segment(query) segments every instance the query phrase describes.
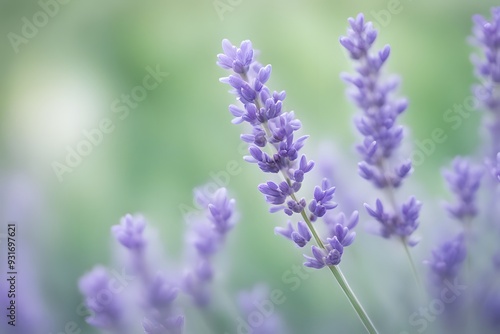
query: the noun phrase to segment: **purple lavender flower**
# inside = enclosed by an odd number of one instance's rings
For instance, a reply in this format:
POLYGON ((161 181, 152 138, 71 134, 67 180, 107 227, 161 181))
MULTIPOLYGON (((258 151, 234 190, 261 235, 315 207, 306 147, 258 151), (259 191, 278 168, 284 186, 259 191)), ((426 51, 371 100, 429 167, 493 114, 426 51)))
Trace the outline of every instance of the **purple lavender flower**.
POLYGON ((490 122, 489 127, 492 137, 492 147, 491 158, 494 159, 497 153, 500 152, 500 93, 499 95, 500 80, 500 7, 493 7, 491 10, 492 17, 491 21, 486 20, 482 15, 474 15, 473 18, 474 25, 473 30, 472 43, 479 48, 480 55, 472 55, 472 61, 475 66, 475 74, 482 84, 472 87, 478 100, 485 109, 491 112, 492 118, 490 122))
POLYGON ((129 325, 124 322, 126 311, 134 310, 137 314, 136 307, 142 308, 143 322, 143 328, 146 333, 165 334, 177 334, 183 332, 184 316, 176 314, 173 305, 178 293, 178 288, 163 274, 147 264, 146 251, 148 241, 144 235, 146 220, 140 216, 134 216, 127 214, 121 220, 119 225, 115 225, 111 229, 116 239, 128 252, 134 277, 139 278, 136 284, 127 289, 126 296, 136 292, 140 297, 136 304, 124 303, 129 300, 118 295, 114 282, 115 278, 111 278, 104 267, 98 267, 80 279, 79 287, 85 298, 86 305, 93 313, 87 320, 91 325, 110 330, 117 333, 125 333, 129 325))
POLYGON ((275 228, 275 233, 283 236, 288 239, 293 241, 298 247, 303 247, 311 240, 312 236, 307 226, 304 222, 300 221, 297 224, 297 230, 294 229, 292 224, 289 220, 287 227, 288 228, 278 227, 275 228))
POLYGON ((433 282, 439 286, 445 282, 446 280, 451 281, 457 277, 466 258, 467 254, 464 235, 461 233, 452 239, 443 243, 437 248, 432 251, 432 259, 425 262, 430 267, 433 282))
MULTIPOLYGON (((233 88, 232 93, 236 95, 242 106, 230 105, 229 110, 234 117, 233 123, 237 124, 245 122, 252 126, 251 133, 241 135, 241 139, 249 144, 249 156, 243 157, 246 161, 257 164, 264 173, 281 174, 282 178, 281 182, 269 181, 258 186, 259 191, 264 195, 267 202, 271 205, 270 212, 282 211, 289 216, 300 214, 304 221, 298 221, 296 231, 290 221, 287 228, 276 227, 275 232, 282 235, 300 247, 304 247, 311 239, 315 233, 311 229, 311 222, 315 221, 337 206, 333 199, 335 188, 330 186, 327 180, 323 180, 322 184, 314 189, 313 197, 309 202, 304 198, 298 198, 297 193, 301 187, 306 173, 310 172, 314 166, 314 162, 307 160, 306 155, 298 153, 303 147, 308 136, 297 137, 296 133, 301 127, 300 121, 296 119, 294 113, 283 111, 283 102, 286 96, 285 92, 271 92, 266 85, 271 73, 271 65, 263 66, 254 59, 254 53, 250 41, 243 41, 238 49, 227 40, 223 40, 223 46, 224 54, 218 54, 218 66, 234 71, 229 77, 222 78, 221 82, 229 84, 233 88), (264 150, 266 146, 274 153, 269 153, 264 150)), ((337 265, 340 261, 343 250, 338 242, 330 239, 322 240, 315 236, 316 242, 329 254, 335 255, 336 259, 329 262, 328 265, 337 265), (333 248, 337 253, 333 254, 333 248)), ((313 248, 313 254, 319 254, 319 247, 313 248)))
POLYGON ((218 54, 218 65, 223 68, 233 70, 233 74, 225 78, 221 78, 221 82, 231 85, 237 98, 243 105, 242 107, 231 105, 228 110, 235 116, 232 123, 239 123, 246 122, 252 125, 252 134, 242 134, 241 139, 250 144, 249 150, 250 156, 244 157, 246 161, 257 164, 264 173, 282 173, 285 180, 279 184, 271 182, 259 186, 259 190, 265 195, 268 202, 276 207, 271 208, 273 212, 283 210, 289 215, 302 212, 305 206, 305 199, 297 200, 294 195, 300 188, 305 174, 313 169, 314 163, 298 153, 305 143, 307 136, 296 137, 295 132, 301 128, 301 123, 295 117, 293 112, 284 112, 282 104, 286 96, 285 92, 271 92, 265 84, 269 79, 271 72, 271 65, 263 66, 254 60, 254 52, 250 41, 243 41, 238 49, 227 40, 223 40, 223 46, 224 54, 218 54), (271 155, 262 150, 268 144, 275 152, 271 155))
POLYGON ((411 197, 407 202, 402 205, 399 212, 394 213, 385 211, 385 209, 382 203, 378 198, 376 201, 376 205, 375 209, 371 208, 368 204, 364 205, 369 215, 377 220, 380 224, 380 230, 376 233, 385 238, 389 238, 395 235, 400 237, 408 242, 408 245, 413 246, 418 243, 418 239, 412 236, 413 232, 418 228, 418 222, 419 212, 422 204, 413 197, 411 197))
POLYGON ((125 310, 119 295, 112 292, 116 291, 111 284, 111 277, 106 269, 101 266, 96 266, 93 270, 83 276, 79 282, 79 288, 81 292, 85 297, 85 304, 92 313, 92 315, 86 319, 89 324, 96 327, 108 330, 113 332, 120 333, 125 323, 123 323, 125 310))
POLYGON ((205 210, 205 217, 192 222, 192 234, 189 246, 193 246, 196 252, 194 259, 190 260, 191 266, 184 275, 183 284, 183 288, 186 293, 192 297, 195 304, 200 307, 207 307, 210 303, 210 295, 209 284, 213 279, 212 258, 215 254, 223 245, 227 234, 234 226, 236 221, 235 204, 235 200, 228 197, 226 188, 219 188, 211 198, 201 197, 197 192, 195 196, 199 203, 205 210))
POLYGON ((335 218, 330 218, 326 219, 327 226, 329 227, 329 238, 327 238, 327 243, 324 250, 312 245, 312 253, 314 257, 311 257, 304 255, 306 261, 304 265, 311 268, 320 269, 325 266, 336 265, 340 263, 344 248, 352 244, 355 237, 355 232, 352 231, 358 222, 359 214, 355 210, 348 220, 343 213, 338 214, 335 218))
POLYGON ((125 247, 131 250, 141 250, 145 247, 146 241, 143 234, 146 224, 145 220, 141 217, 134 217, 128 213, 120 220, 120 225, 116 225, 112 227, 112 232, 116 239, 125 247))
POLYGON ((138 302, 144 313, 143 327, 146 333, 163 334, 172 334, 183 333, 184 317, 176 312, 173 304, 178 294, 178 288, 161 272, 153 273, 153 269, 148 265, 146 257, 146 249, 148 241, 144 234, 146 226, 146 220, 141 216, 134 216, 127 214, 121 219, 120 224, 112 227, 112 232, 117 240, 129 253, 132 270, 140 279, 139 285, 140 295, 144 298, 138 302))
POLYGON ((446 208, 450 215, 459 221, 466 222, 477 215, 476 198, 476 194, 479 188, 481 179, 483 174, 483 169, 480 167, 471 165, 468 161, 460 157, 456 157, 452 164, 452 169, 445 172, 444 176, 448 184, 450 189, 455 196, 456 200, 456 204, 448 204, 446 208))
POLYGON ((358 169, 360 176, 369 181, 377 188, 385 189, 390 194, 391 212, 385 209, 380 198, 376 202, 376 209, 372 209, 369 205, 365 204, 368 213, 381 224, 379 234, 387 239, 394 235, 400 237, 410 245, 415 245, 416 241, 411 236, 418 226, 418 219, 421 203, 412 197, 400 207, 394 202, 394 190, 401 186, 403 180, 410 174, 412 167, 411 162, 403 161, 395 165, 391 163, 396 157, 395 153, 403 140, 403 127, 397 124, 397 118, 407 109, 408 103, 405 99, 397 99, 392 96, 399 85, 397 79, 382 80, 382 69, 390 54, 390 47, 386 46, 376 53, 370 52, 377 37, 377 32, 373 27, 371 22, 365 22, 363 14, 359 14, 355 19, 349 18, 350 27, 347 31, 347 36, 340 37, 340 42, 357 65, 355 74, 343 74, 342 78, 350 85, 349 95, 358 108, 362 111, 362 115, 355 119, 355 124, 358 130, 364 137, 363 142, 356 147, 363 159, 358 165, 358 169))

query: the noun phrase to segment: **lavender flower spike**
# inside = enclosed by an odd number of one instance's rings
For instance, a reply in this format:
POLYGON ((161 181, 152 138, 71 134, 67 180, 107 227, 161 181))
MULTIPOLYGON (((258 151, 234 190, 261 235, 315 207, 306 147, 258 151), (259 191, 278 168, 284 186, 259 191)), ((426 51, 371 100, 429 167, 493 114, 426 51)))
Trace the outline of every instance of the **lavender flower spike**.
POLYGON ((235 200, 229 198, 225 188, 220 188, 211 197, 203 196, 197 191, 195 197, 204 209, 205 216, 192 222, 191 238, 188 245, 190 249, 194 249, 195 253, 192 259, 189 260, 190 265, 185 274, 183 280, 183 288, 186 293, 191 296, 195 305, 199 307, 207 307, 211 301, 211 294, 209 288, 209 284, 213 281, 214 272, 212 263, 212 259, 215 254, 223 245, 227 234, 234 226, 236 221, 235 200))
POLYGON ((483 169, 479 167, 473 166, 465 159, 458 157, 454 159, 451 170, 445 172, 444 176, 448 184, 450 189, 456 197, 456 203, 447 205, 447 209, 450 215, 456 219, 465 223, 477 215, 476 198, 476 194, 479 188, 481 179, 483 174, 483 169))
POLYGON ((395 164, 391 163, 397 158, 396 151, 403 140, 403 127, 397 124, 397 118, 407 109, 408 103, 404 98, 395 99, 392 95, 399 85, 397 79, 382 80, 382 69, 390 54, 390 49, 388 45, 377 52, 371 51, 377 36, 377 32, 373 27, 371 22, 365 22, 363 14, 359 14, 355 19, 351 18, 348 21, 350 25, 346 36, 340 37, 340 43, 357 65, 355 74, 343 74, 342 78, 351 86, 347 93, 362 113, 355 121, 355 125, 365 139, 356 147, 363 160, 358 165, 359 176, 369 181, 377 188, 384 189, 389 195, 390 211, 384 208, 381 200, 377 200, 376 210, 365 204, 368 213, 381 224, 379 234, 386 238, 394 235, 400 237, 411 246, 416 245, 416 239, 411 237, 418 225, 417 219, 422 204, 412 197, 400 207, 395 201, 394 190, 401 186, 404 179, 409 176, 412 168, 411 162, 406 160, 395 164))
POLYGON ((303 147, 308 136, 301 136, 297 138, 296 133, 302 125, 293 112, 284 112, 282 107, 286 92, 271 92, 266 85, 271 73, 271 65, 263 66, 254 59, 254 54, 250 41, 243 41, 238 49, 227 40, 223 40, 223 46, 224 54, 218 54, 218 66, 234 71, 229 77, 222 78, 221 82, 229 84, 233 88, 232 92, 243 105, 242 107, 231 105, 228 110, 235 116, 233 123, 249 123, 252 127, 252 133, 242 135, 241 139, 249 144, 249 156, 243 157, 246 161, 257 164, 264 173, 281 174, 283 178, 281 182, 277 183, 269 181, 258 186, 259 191, 264 195, 267 202, 271 205, 270 212, 282 211, 289 216, 300 214, 304 221, 298 223, 296 232, 290 224, 288 229, 277 228, 276 233, 281 234, 291 240, 299 247, 303 247, 310 241, 311 236, 315 236, 316 241, 323 247, 329 243, 325 240, 321 240, 312 229, 311 221, 315 221, 337 206, 332 200, 335 188, 330 186, 327 180, 323 181, 321 187, 315 187, 313 199, 308 202, 305 198, 298 198, 297 193, 301 187, 306 174, 314 168, 314 161, 308 161, 305 155, 299 153, 303 147), (268 146, 273 154, 266 153, 262 148, 268 146))
POLYGON ((479 15, 473 16, 474 25, 473 30, 472 43, 480 49, 480 55, 472 55, 472 61, 475 66, 475 71, 477 78, 481 81, 481 85, 477 85, 472 88, 476 96, 479 101, 486 110, 490 111, 492 117, 489 126, 492 137, 492 150, 490 156, 491 160, 495 160, 497 152, 500 152, 500 54, 500 7, 492 7, 491 12, 492 16, 491 21, 486 20, 483 16, 479 15))
POLYGON ((147 262, 146 255, 146 248, 148 245, 148 240, 145 235, 146 221, 141 215, 135 216, 128 214, 120 219, 120 224, 112 227, 112 232, 117 240, 128 252, 133 272, 137 274, 140 279, 139 285, 141 294, 143 298, 139 303, 144 312, 143 327, 146 334, 173 334, 182 333, 184 326, 184 316, 176 314, 173 309, 173 304, 178 294, 178 288, 171 283, 163 273, 159 272, 155 272, 147 262))

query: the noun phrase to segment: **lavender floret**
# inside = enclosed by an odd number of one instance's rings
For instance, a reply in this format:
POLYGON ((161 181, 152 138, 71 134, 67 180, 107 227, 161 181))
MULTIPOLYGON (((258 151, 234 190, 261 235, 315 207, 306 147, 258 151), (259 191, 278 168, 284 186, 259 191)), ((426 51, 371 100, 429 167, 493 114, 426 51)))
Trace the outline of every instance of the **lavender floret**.
POLYGON ((425 262, 428 264, 432 274, 432 278, 434 283, 439 286, 447 280, 452 282, 458 275, 466 258, 467 254, 464 235, 461 233, 452 239, 443 243, 437 248, 432 251, 432 259, 425 262))
POLYGON ((211 296, 209 285, 213 278, 212 258, 223 245, 227 234, 234 226, 236 221, 235 200, 228 197, 226 188, 220 188, 210 197, 201 197, 196 194, 199 203, 204 209, 205 217, 192 222, 192 238, 188 246, 195 249, 195 254, 193 258, 189 260, 190 265, 185 274, 183 280, 183 290, 192 297, 194 304, 199 307, 206 307, 210 304, 211 296))

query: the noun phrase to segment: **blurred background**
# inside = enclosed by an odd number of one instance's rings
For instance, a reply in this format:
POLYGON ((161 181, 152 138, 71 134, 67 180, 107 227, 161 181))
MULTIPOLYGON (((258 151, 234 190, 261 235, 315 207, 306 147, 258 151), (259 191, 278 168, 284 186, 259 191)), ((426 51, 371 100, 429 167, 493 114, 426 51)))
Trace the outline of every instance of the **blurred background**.
MULTIPOLYGON (((82 300, 77 287, 78 278, 98 263, 113 267, 115 243, 109 230, 126 213, 142 213, 156 231, 163 248, 163 256, 175 268, 182 265, 185 225, 183 215, 194 206, 192 189, 208 182, 222 183, 236 199, 241 218, 218 259, 220 266, 216 288, 216 310, 223 315, 239 291, 261 281, 286 292, 286 301, 278 309, 292 333, 313 332, 362 333, 362 328, 350 306, 327 271, 313 272, 295 292, 281 280, 283 273, 302 261, 302 252, 285 240, 274 235, 273 228, 286 222, 286 216, 268 214, 268 207, 255 187, 268 179, 255 166, 243 162, 239 136, 246 128, 232 125, 227 107, 235 99, 218 79, 227 74, 215 65, 223 37, 237 44, 248 38, 260 52, 260 62, 274 65, 269 88, 288 92, 284 108, 294 111, 303 124, 302 133, 311 135, 304 149, 308 157, 332 168, 341 208, 362 210, 362 202, 373 202, 376 193, 356 175, 357 156, 353 148, 359 140, 351 121, 356 111, 345 96, 345 85, 339 78, 340 72, 352 72, 352 66, 337 39, 346 32, 347 18, 362 12, 380 28, 377 46, 392 45, 392 52, 387 71, 402 76, 401 94, 408 97, 411 105, 401 120, 409 130, 404 149, 409 155, 416 142, 430 138, 433 130, 440 127, 448 137, 416 167, 411 181, 403 188, 401 197, 414 193, 424 204, 421 222, 422 243, 412 251, 423 276, 426 270, 422 263, 442 231, 453 228, 440 208, 441 201, 449 197, 440 173, 455 155, 474 155, 481 140, 481 114, 474 112, 456 130, 442 118, 446 111, 470 97, 470 87, 475 79, 469 57, 472 49, 466 40, 471 30, 473 13, 487 14, 495 1, 440 0, 401 0, 396 14, 389 11, 392 1, 140 1, 124 0, 55 2, 59 5, 44 9, 52 15, 40 15, 44 1, 0 1, 0 75, 0 186, 2 197, 0 231, 5 234, 7 221, 17 221, 20 259, 28 269, 19 274, 27 288, 19 292, 32 300, 33 316, 40 316, 40 326, 24 333, 64 333, 65 324, 73 320, 84 333, 96 333, 76 311, 82 300), (228 163, 237 164, 237 173, 225 179, 228 163), (156 71, 156 79, 143 83, 144 77, 156 71), (85 152, 79 159, 73 156, 76 149, 85 152), (90 136, 96 144, 82 144, 90 136)), ((408 316, 412 312, 407 295, 412 276, 400 245, 367 234, 368 218, 362 214, 356 243, 346 253, 341 266, 352 287, 383 332, 409 331, 408 316)), ((214 331, 236 333, 236 322, 230 318, 227 327, 214 331)), ((320 178, 320 168, 316 176, 305 181, 310 190, 320 178)))

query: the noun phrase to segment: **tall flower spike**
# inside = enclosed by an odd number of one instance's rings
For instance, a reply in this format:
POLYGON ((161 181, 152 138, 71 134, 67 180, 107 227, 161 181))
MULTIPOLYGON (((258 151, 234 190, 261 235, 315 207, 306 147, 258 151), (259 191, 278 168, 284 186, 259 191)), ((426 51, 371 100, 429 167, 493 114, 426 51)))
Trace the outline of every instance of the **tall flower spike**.
POLYGON ((395 200, 394 192, 410 174, 412 167, 411 162, 403 161, 395 165, 391 162, 397 157, 395 153, 403 140, 403 127, 397 124, 397 119, 407 108, 408 104, 405 98, 396 99, 392 96, 399 85, 397 80, 391 79, 384 81, 382 77, 382 70, 391 53, 388 45, 377 52, 371 52, 378 33, 373 27, 371 22, 366 22, 362 13, 355 17, 348 20, 350 26, 347 31, 347 36, 340 37, 340 43, 357 65, 355 74, 343 74, 342 77, 350 87, 348 94, 355 104, 363 113, 355 119, 355 125, 365 139, 356 147, 363 160, 358 165, 358 172, 361 177, 371 182, 377 188, 384 189, 389 195, 390 210, 385 209, 380 198, 376 201, 376 210, 365 204, 368 213, 380 223, 380 229, 378 234, 386 238, 393 236, 399 237, 411 246, 416 245, 416 239, 411 237, 418 225, 418 219, 421 203, 412 197, 406 203, 399 207, 395 200))
POLYGON ((267 202, 271 204, 270 213, 282 211, 289 216, 300 215, 296 231, 290 222, 287 228, 276 228, 276 233, 284 236, 303 248, 313 237, 318 246, 312 246, 313 258, 306 256, 308 266, 319 269, 328 266, 353 306, 364 325, 370 333, 376 333, 376 329, 350 288, 337 265, 340 263, 344 247, 337 238, 321 239, 314 227, 312 222, 337 206, 332 200, 335 188, 329 186, 328 181, 323 181, 321 187, 316 187, 312 198, 309 202, 304 198, 297 197, 297 193, 300 189, 306 173, 310 172, 315 164, 300 153, 308 136, 297 137, 296 133, 302 125, 293 112, 283 112, 283 102, 286 96, 285 92, 271 92, 266 85, 271 73, 271 65, 263 66, 254 59, 254 54, 250 41, 243 41, 238 48, 225 39, 222 43, 224 53, 218 55, 218 65, 227 70, 232 70, 232 74, 219 80, 223 83, 229 84, 241 106, 229 105, 229 111, 234 116, 233 123, 248 123, 252 128, 252 132, 241 135, 241 139, 249 144, 249 156, 243 157, 246 161, 257 164, 264 173, 280 174, 281 182, 269 181, 258 186, 259 191, 264 195, 267 202))
POLYGON ((475 54, 471 56, 472 61, 475 66, 475 74, 481 83, 472 87, 476 97, 483 107, 491 113, 491 119, 489 123, 489 128, 492 138, 492 150, 489 155, 491 160, 495 160, 497 152, 500 152, 500 7, 495 7, 491 9, 491 21, 489 21, 481 15, 473 15, 474 26, 471 41, 479 50, 479 54, 475 54))
POLYGON ((113 234, 117 241, 129 252, 131 265, 133 272, 139 278, 139 284, 141 291, 141 295, 145 298, 139 303, 144 312, 143 327, 146 333, 151 334, 165 334, 182 333, 184 325, 184 316, 176 314, 173 305, 178 293, 178 288, 171 283, 164 274, 160 272, 154 273, 147 263, 146 252, 148 241, 144 234, 146 226, 146 220, 141 216, 134 216, 127 214, 120 220, 120 224, 116 225, 111 228, 113 234))
POLYGON ((453 162, 451 170, 445 171, 444 175, 449 187, 456 199, 454 204, 448 204, 446 208, 451 216, 460 221, 465 223, 477 215, 476 194, 479 188, 481 179, 483 174, 483 169, 477 166, 473 166, 466 160, 460 157, 456 157, 453 162))
POLYGON ((195 255, 193 259, 190 259, 190 267, 188 268, 183 280, 183 288, 186 293, 191 296, 196 306, 201 307, 206 307, 210 304, 211 296, 209 285, 213 279, 213 271, 212 259, 215 254, 223 245, 227 234, 234 226, 236 221, 235 204, 235 200, 228 197, 226 188, 220 188, 211 196, 205 196, 201 197, 199 191, 195 191, 195 197, 200 205, 204 208, 205 217, 192 221, 192 233, 189 247, 195 249, 195 255))
MULTIPOLYGON (((281 174, 283 178, 281 182, 277 183, 269 181, 258 186, 259 191, 264 195, 267 202, 271 205, 270 212, 282 211, 289 216, 298 214, 307 220, 298 223, 296 232, 290 224, 287 229, 278 227, 275 232, 282 235, 291 240, 299 247, 304 247, 315 233, 312 229, 311 222, 325 215, 327 211, 334 209, 338 205, 332 200, 335 190, 326 179, 314 189, 313 197, 309 202, 304 198, 298 198, 297 193, 300 189, 306 173, 310 172, 314 166, 314 161, 308 161, 305 155, 298 153, 303 147, 308 136, 300 136, 297 140, 295 132, 301 128, 301 123, 295 116, 293 112, 284 112, 282 104, 286 93, 271 92, 265 84, 271 75, 271 65, 263 66, 254 60, 248 62, 249 57, 243 57, 246 61, 243 67, 236 64, 241 61, 235 58, 237 54, 255 55, 249 49, 251 43, 247 41, 242 42, 240 48, 229 47, 230 43, 224 39, 223 44, 224 55, 220 53, 218 65, 225 69, 233 69, 233 74, 220 80, 234 87, 233 92, 244 107, 230 106, 229 110, 236 118, 233 123, 248 122, 252 127, 252 134, 242 134, 241 139, 249 144, 249 151, 250 155, 245 157, 246 161, 257 164, 263 172, 268 173, 281 174), (266 147, 274 153, 270 154, 264 151, 266 147)), ((321 241, 318 236, 318 241, 321 247, 328 247, 329 243, 326 239, 321 241)))

